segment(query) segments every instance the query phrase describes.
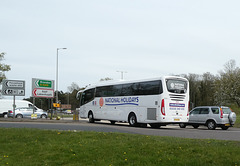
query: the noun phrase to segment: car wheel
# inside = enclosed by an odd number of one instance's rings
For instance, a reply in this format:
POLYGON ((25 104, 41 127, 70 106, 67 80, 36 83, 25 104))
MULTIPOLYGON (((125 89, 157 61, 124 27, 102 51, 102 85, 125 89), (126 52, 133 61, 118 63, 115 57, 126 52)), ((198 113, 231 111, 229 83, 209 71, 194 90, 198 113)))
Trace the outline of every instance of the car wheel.
POLYGON ((42 119, 47 119, 47 115, 44 114, 42 115, 41 116, 42 119))
POLYGON ((131 113, 129 116, 128 121, 131 127, 132 126, 137 126, 137 119, 134 113, 131 113))
POLYGON ((94 117, 92 112, 90 112, 88 116, 89 120, 89 123, 94 123, 95 122, 94 117))
POLYGON ((8 114, 4 114, 4 118, 8 118, 8 114))
POLYGON ((226 130, 230 127, 227 126, 221 126, 222 130, 226 130))
POLYGON ((116 122, 117 121, 110 121, 110 122, 113 126, 116 122))
POLYGON ((147 124, 146 123, 142 123, 138 125, 141 127, 146 128, 147 126, 147 124))
POLYGON ((193 124, 195 125, 191 125, 196 129, 200 126, 197 124, 193 124))
POLYGON ((23 115, 19 114, 18 115, 17 113, 16 118, 23 118, 23 115))
POLYGON ((214 130, 216 127, 216 123, 212 120, 211 120, 207 122, 207 126, 209 130, 214 130))
POLYGON ((182 123, 180 123, 179 126, 181 128, 186 128, 186 124, 182 123))

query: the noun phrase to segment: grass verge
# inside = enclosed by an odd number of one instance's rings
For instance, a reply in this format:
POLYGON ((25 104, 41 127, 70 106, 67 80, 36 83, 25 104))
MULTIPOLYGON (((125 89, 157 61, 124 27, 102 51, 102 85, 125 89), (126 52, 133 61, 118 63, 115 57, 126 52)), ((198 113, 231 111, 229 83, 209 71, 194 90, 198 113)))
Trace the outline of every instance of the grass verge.
POLYGON ((126 165, 189 165, 199 166, 204 165, 218 165, 229 165, 236 166, 240 165, 240 141, 225 141, 211 140, 187 139, 168 137, 164 137, 137 135, 114 133, 90 132, 62 131, 58 131, 31 129, 6 129, 0 128, 0 165, 14 165, 23 166, 32 165, 36 166, 51 165, 94 165, 98 166, 101 165, 105 166, 126 165))

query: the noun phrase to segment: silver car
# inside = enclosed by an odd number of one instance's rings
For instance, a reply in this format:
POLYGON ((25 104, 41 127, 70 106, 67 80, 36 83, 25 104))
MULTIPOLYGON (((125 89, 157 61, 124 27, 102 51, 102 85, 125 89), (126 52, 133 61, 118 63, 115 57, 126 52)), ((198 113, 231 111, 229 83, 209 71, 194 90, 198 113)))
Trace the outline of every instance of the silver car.
POLYGON ((200 125, 204 125, 208 127, 208 129, 213 130, 217 127, 221 127, 223 130, 227 130, 228 128, 233 126, 236 120, 236 114, 228 107, 220 106, 222 107, 214 106, 200 106, 202 107, 197 107, 190 111, 189 116, 189 122, 187 123, 181 123, 180 126, 181 128, 185 128, 187 124, 188 125, 192 125, 194 128, 198 128, 200 125))
MULTIPOLYGON (((18 107, 20 108, 16 108, 15 111, 15 117, 18 118, 31 118, 31 116, 33 113, 33 109, 29 107, 18 107)), ((46 112, 41 109, 39 109, 35 108, 34 110, 34 114, 37 114, 37 118, 42 118, 46 119, 47 117, 47 112, 46 112)), ((11 110, 9 111, 8 112, 8 117, 13 117, 13 111, 11 110)))

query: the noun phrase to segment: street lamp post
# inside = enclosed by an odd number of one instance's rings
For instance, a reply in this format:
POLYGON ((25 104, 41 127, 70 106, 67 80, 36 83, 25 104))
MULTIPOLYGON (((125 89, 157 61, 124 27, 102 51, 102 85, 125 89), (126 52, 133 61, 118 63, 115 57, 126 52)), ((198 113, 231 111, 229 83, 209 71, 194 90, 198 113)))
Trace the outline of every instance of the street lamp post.
POLYGON ((56 69, 56 103, 59 103, 58 98, 58 50, 63 49, 68 49, 66 48, 57 48, 57 56, 56 69))
POLYGON ((121 73, 121 80, 123 80, 123 73, 128 73, 125 71, 116 71, 121 73))

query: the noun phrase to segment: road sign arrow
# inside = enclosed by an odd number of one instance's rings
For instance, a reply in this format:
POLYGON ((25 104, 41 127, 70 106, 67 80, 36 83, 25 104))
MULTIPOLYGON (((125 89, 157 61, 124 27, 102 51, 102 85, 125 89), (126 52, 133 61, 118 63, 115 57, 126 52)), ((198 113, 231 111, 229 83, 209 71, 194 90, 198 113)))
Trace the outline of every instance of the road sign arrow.
POLYGON ((20 88, 24 87, 24 82, 22 81, 8 80, 10 81, 6 81, 6 86, 9 87, 16 88, 20 88))
POLYGON ((36 91, 38 90, 36 89, 35 88, 33 92, 34 96, 37 96, 36 91))
POLYGON ((36 86, 42 88, 50 88, 51 90, 52 86, 52 81, 48 80, 37 80, 35 83, 36 86))
POLYGON ((50 89, 35 88, 33 91, 33 96, 36 97, 53 98, 54 96, 54 90, 50 89))

